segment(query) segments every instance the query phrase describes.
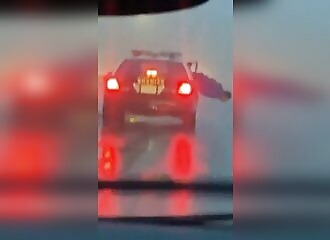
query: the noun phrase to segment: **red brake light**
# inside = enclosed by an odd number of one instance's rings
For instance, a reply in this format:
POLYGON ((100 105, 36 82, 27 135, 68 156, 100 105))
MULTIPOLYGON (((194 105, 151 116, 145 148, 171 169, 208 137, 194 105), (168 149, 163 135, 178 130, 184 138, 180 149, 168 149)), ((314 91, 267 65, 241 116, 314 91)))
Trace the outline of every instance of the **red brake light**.
POLYGON ((178 90, 178 93, 181 95, 190 95, 192 91, 192 88, 190 83, 185 82, 181 84, 178 90))
POLYGON ((108 90, 119 90, 119 86, 118 82, 116 78, 111 78, 107 80, 107 84, 106 85, 108 90))

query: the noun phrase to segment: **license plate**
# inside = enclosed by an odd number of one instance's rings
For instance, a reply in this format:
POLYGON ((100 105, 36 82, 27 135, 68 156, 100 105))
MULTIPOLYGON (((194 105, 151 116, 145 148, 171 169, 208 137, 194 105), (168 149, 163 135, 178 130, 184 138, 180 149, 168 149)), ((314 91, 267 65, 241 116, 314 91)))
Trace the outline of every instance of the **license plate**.
POLYGON ((145 94, 157 94, 157 86, 147 85, 141 85, 140 93, 145 94))
POLYGON ((147 94, 159 94, 163 91, 164 87, 164 80, 157 78, 139 78, 137 82, 133 84, 135 89, 138 92, 136 93, 147 94))
POLYGON ((157 86, 161 85, 161 80, 157 78, 141 78, 139 82, 141 85, 152 86, 157 86))

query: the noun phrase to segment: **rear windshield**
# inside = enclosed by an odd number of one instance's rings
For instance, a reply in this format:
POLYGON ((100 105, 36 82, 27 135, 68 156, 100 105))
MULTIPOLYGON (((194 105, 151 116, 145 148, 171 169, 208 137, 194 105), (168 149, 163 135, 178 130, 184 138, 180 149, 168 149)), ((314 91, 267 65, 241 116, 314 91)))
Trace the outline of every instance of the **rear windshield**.
POLYGON ((184 66, 182 63, 169 61, 159 60, 125 60, 119 67, 116 72, 116 77, 122 81, 128 81, 132 82, 136 81, 139 77, 144 76, 148 70, 157 70, 157 76, 166 80, 164 81, 170 82, 185 81, 189 80, 188 75, 184 66))

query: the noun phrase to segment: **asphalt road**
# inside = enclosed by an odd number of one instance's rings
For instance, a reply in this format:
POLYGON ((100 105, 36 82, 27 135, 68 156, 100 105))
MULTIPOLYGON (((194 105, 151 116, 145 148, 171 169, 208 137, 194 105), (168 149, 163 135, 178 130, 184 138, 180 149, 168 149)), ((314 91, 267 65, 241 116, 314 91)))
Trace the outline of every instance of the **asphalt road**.
POLYGON ((181 131, 180 119, 165 117, 159 117, 127 116, 127 128, 124 134, 115 136, 108 132, 102 129, 102 117, 100 114, 99 127, 99 179, 125 180, 129 179, 150 180, 176 180, 193 181, 210 180, 215 181, 232 179, 232 102, 223 103, 219 101, 201 98, 198 108, 197 119, 197 128, 195 134, 187 134, 181 131), (105 160, 108 153, 109 161, 105 160))

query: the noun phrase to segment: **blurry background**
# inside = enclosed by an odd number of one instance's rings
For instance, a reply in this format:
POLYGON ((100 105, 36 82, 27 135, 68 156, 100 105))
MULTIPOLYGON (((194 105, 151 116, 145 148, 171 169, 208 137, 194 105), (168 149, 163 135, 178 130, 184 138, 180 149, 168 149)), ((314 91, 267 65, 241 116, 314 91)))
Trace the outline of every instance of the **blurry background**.
POLYGON ((287 1, 283 0, 273 1, 270 0, 258 5, 242 8, 238 7, 234 13, 234 43, 235 63, 243 63, 251 68, 261 71, 285 74, 288 79, 293 78, 300 81, 303 81, 310 85, 324 87, 328 86, 327 80, 329 71, 327 65, 329 61, 329 41, 330 39, 328 10, 329 2, 325 0, 310 1, 306 0, 298 1, 300 0, 287 1))
POLYGON ((0 221, 8 219, 16 220, 35 219, 47 219, 83 216, 91 216, 91 212, 96 211, 96 188, 93 195, 89 195, 92 188, 88 183, 96 179, 97 137, 97 71, 96 40, 97 30, 96 19, 87 14, 58 15, 44 15, 3 15, 0 20, 0 120, 0 221), (65 192, 65 187, 72 190, 65 192))
POLYGON ((234 44, 235 80, 241 81, 241 72, 249 72, 249 78, 257 79, 262 83, 267 83, 275 89, 275 95, 270 91, 265 91, 262 95, 255 93, 250 93, 252 97, 242 102, 246 126, 250 134, 255 133, 256 138, 262 137, 261 142, 267 146, 256 144, 254 151, 259 152, 264 151, 265 156, 273 159, 269 163, 269 170, 276 178, 288 171, 288 175, 306 173, 308 177, 326 177, 328 172, 327 167, 329 163, 329 129, 327 122, 329 122, 329 70, 328 65, 330 53, 329 47, 330 37, 330 19, 326 10, 330 7, 329 1, 318 0, 314 1, 291 1, 280 0, 276 1, 267 1, 259 6, 235 9, 234 16, 234 44), (284 165, 277 171, 275 166, 284 165))
POLYGON ((329 157, 330 129, 328 125, 330 119, 329 108, 329 65, 330 20, 328 12, 330 2, 325 0, 310 1, 306 0, 278 0, 274 1, 268 0, 262 4, 234 8, 234 109, 235 119, 234 156, 235 196, 235 213, 239 220, 247 211, 251 219, 268 216, 270 221, 279 216, 282 223, 292 220, 291 224, 303 221, 316 224, 327 223, 324 217, 330 217, 327 210, 329 174, 329 157), (265 190, 245 195, 245 188, 237 188, 250 180, 265 190), (271 181, 279 186, 267 185, 271 181))

